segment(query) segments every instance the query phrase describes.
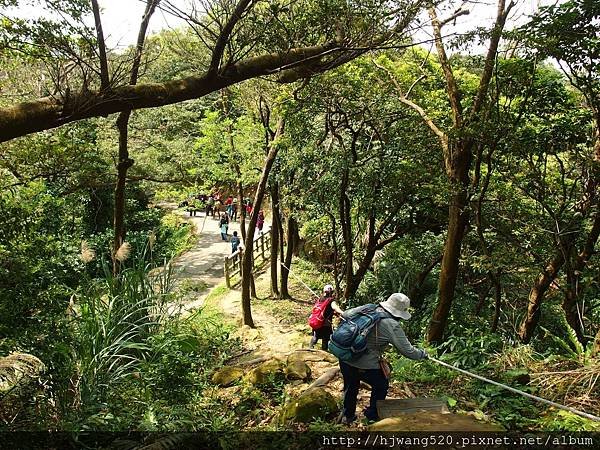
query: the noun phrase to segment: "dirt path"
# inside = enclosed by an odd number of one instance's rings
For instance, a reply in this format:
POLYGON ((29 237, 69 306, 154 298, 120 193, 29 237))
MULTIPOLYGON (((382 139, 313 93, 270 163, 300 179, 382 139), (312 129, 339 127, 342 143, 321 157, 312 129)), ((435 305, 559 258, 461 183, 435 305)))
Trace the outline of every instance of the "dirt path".
MULTIPOLYGON (((239 326, 235 335, 241 338, 247 351, 241 360, 251 360, 263 357, 268 358, 283 358, 295 350, 308 347, 310 339, 310 330, 305 320, 297 325, 286 323, 276 317, 271 308, 282 308, 283 303, 277 300, 266 302, 252 301, 252 314, 256 329, 243 325, 240 290, 238 285, 219 298, 217 307, 239 326)), ((195 247, 175 259, 176 279, 181 290, 199 283, 205 288, 199 293, 193 290, 184 298, 183 311, 190 311, 200 307, 212 289, 224 283, 223 264, 224 257, 230 253, 230 243, 221 240, 217 219, 202 216, 190 217, 183 211, 176 211, 194 224, 199 237, 195 247)), ((270 288, 269 272, 256 277, 255 282, 258 297, 265 299, 269 296, 270 288)), ((314 378, 337 365, 335 362, 323 360, 311 363, 314 378)), ((295 298, 308 298, 304 287, 290 278, 290 290, 295 298)), ((334 396, 339 396, 342 389, 342 380, 339 376, 330 382, 327 388, 334 396)), ((308 316, 311 306, 309 301, 304 304, 296 304, 298 309, 289 313, 298 316, 308 316)), ((364 408, 368 402, 369 392, 362 389, 358 397, 359 408, 364 408)), ((229 231, 239 231, 239 223, 231 223, 229 231)), ((301 385, 299 390, 307 386, 301 385)))
MULTIPOLYGON (((252 306, 252 315, 256 328, 252 329, 247 326, 242 326, 241 309, 241 292, 237 289, 232 289, 228 294, 221 298, 220 307, 227 315, 235 319, 240 326, 240 335, 254 348, 253 355, 259 356, 269 353, 275 355, 288 353, 298 348, 307 347, 310 337, 305 330, 284 324, 270 313, 269 309, 255 303, 252 306)), ((269 291, 269 280, 266 273, 256 278, 256 286, 258 295, 263 298, 267 296, 269 291)))
MULTIPOLYGON (((221 239, 218 219, 203 214, 190 217, 186 211, 177 210, 174 204, 161 205, 172 210, 194 224, 198 240, 193 248, 176 258, 173 263, 176 285, 185 292, 181 311, 191 311, 200 307, 213 289, 224 282, 223 266, 225 257, 231 253, 231 243, 221 239)), ((240 334, 256 350, 252 353, 263 354, 285 354, 297 348, 306 347, 310 338, 305 330, 299 330, 283 325, 263 305, 253 305, 252 312, 256 328, 243 327, 241 317, 241 293, 238 286, 230 291, 220 299, 220 309, 228 316, 240 325, 240 334)), ((259 297, 267 298, 269 290, 268 276, 260 276, 255 280, 259 297)), ((240 234, 240 223, 230 221, 229 235, 236 231, 240 234)))

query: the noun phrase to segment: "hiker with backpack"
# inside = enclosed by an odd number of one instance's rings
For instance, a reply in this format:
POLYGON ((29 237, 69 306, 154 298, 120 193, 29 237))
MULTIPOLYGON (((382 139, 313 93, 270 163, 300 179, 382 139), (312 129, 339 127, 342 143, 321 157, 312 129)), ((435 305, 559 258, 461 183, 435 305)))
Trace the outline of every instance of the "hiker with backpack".
POLYGON ((320 338, 322 341, 322 349, 327 350, 330 337, 333 331, 332 326, 332 319, 334 314, 342 315, 343 311, 336 302, 334 296, 334 287, 329 284, 323 287, 323 293, 321 297, 317 299, 309 318, 309 324, 313 330, 313 332, 309 347, 312 349, 320 338))
POLYGON ((412 316, 409 311, 410 299, 402 293, 394 293, 386 300, 377 304, 367 304, 348 310, 342 314, 342 322, 333 334, 329 343, 329 351, 340 359, 340 368, 344 383, 344 401, 340 421, 345 424, 350 424, 357 419, 355 413, 360 382, 364 381, 371 386, 370 404, 364 411, 365 417, 371 421, 378 421, 377 401, 385 399, 389 386, 388 378, 391 370, 388 363, 381 356, 390 343, 401 354, 409 359, 418 360, 428 358, 425 350, 413 347, 407 338, 400 324, 400 319, 407 320, 412 316))

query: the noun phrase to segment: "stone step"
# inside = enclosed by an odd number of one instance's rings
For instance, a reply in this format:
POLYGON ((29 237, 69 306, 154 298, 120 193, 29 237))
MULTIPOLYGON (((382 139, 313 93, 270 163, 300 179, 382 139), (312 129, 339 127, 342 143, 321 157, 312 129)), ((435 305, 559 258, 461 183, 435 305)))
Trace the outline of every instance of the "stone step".
POLYGON ((429 411, 436 411, 442 413, 448 413, 448 410, 446 401, 442 399, 428 398, 417 398, 391 399, 381 400, 377 402, 377 408, 379 417, 383 419, 391 417, 395 417, 399 414, 408 413, 413 413, 424 410, 429 411))

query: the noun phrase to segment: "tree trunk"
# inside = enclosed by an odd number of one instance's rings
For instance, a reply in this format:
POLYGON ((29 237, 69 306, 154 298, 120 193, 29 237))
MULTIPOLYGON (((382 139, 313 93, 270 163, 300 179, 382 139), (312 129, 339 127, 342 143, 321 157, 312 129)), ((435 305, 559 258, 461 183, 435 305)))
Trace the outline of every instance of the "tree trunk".
POLYGON ((576 270, 571 266, 566 269, 567 289, 566 287, 565 296, 561 305, 564 312, 567 323, 572 328, 576 335, 578 341, 584 346, 586 345, 587 341, 582 321, 583 311, 578 311, 578 299, 580 294, 579 277, 576 273, 576 270))
POLYGON ((486 284, 478 293, 478 301, 474 311, 475 315, 480 316, 481 316, 481 312, 485 303, 486 300, 492 287, 492 286, 491 282, 490 284, 486 284))
POLYGON ((375 255, 376 251, 376 246, 369 242, 365 254, 360 263, 357 270, 353 275, 350 280, 346 279, 346 289, 344 295, 345 299, 351 298, 355 295, 368 270, 375 255))
POLYGON ((462 149, 456 148, 457 152, 450 163, 455 167, 449 172, 454 191, 452 195, 449 210, 449 223, 441 266, 439 285, 439 300, 437 306, 432 315, 428 332, 427 341, 433 343, 437 343, 442 341, 454 295, 458 274, 462 242, 469 219, 468 208, 468 174, 470 166, 471 153, 470 148, 464 145, 462 149))
POLYGON ((268 178, 272 167, 277 155, 279 147, 278 143, 279 137, 283 134, 285 121, 280 117, 274 139, 271 142, 269 151, 265 160, 259 183, 256 190, 252 211, 250 218, 245 240, 245 249, 242 258, 242 308, 244 324, 254 328, 254 324, 251 313, 251 294, 253 255, 253 246, 254 234, 259 212, 261 207, 265 192, 268 178))
POLYGON ((596 356, 600 355, 600 329, 599 329, 595 337, 594 344, 592 352, 592 357, 596 357, 596 356))
MULTIPOLYGON (((239 154, 236 149, 234 138, 234 133, 232 121, 228 121, 228 135, 231 153, 230 154, 230 160, 236 175, 236 185, 238 201, 237 207, 240 220, 241 239, 245 241, 246 234, 245 225, 245 218, 246 212, 243 206, 243 192, 242 175, 239 163, 237 157, 239 154)), ((230 116, 230 109, 227 100, 228 89, 224 89, 222 92, 222 102, 223 112, 226 118, 230 116)))
POLYGON ((251 298, 256 299, 257 297, 255 282, 254 275, 254 266, 252 266, 252 270, 250 273, 250 294, 251 298))
POLYGON ((346 300, 350 298, 351 290, 354 284, 353 255, 353 243, 352 228, 350 210, 350 201, 347 195, 347 189, 349 181, 349 168, 344 166, 339 194, 339 215, 342 232, 343 244, 345 252, 344 278, 346 284, 344 292, 344 297, 346 300))
MULTIPOLYGON (((448 134, 440 131, 436 126, 431 126, 430 120, 426 121, 439 138, 443 149, 446 172, 453 191, 449 208, 449 222, 441 268, 439 284, 439 300, 431 319, 427 338, 428 342, 438 342, 442 341, 452 302, 457 281, 462 242, 469 219, 468 204, 469 171, 471 165, 473 141, 468 138, 460 138, 451 143, 448 134)), ((479 82, 479 86, 467 117, 465 117, 459 89, 443 44, 442 29, 445 23, 439 20, 434 6, 429 6, 428 11, 431 21, 438 57, 446 82, 446 89, 452 112, 454 134, 459 136, 479 121, 480 114, 485 102, 497 55, 497 51, 507 16, 516 3, 511 1, 507 7, 504 0, 498 0, 498 6, 496 20, 485 59, 483 70, 479 82)))
POLYGON ((280 293, 278 283, 279 259, 278 257, 279 251, 279 223, 281 219, 280 212, 279 187, 277 181, 271 184, 271 196, 272 216, 271 237, 270 266, 271 280, 271 292, 273 297, 279 297, 280 293))
POLYGON ((292 251, 294 256, 299 256, 301 248, 302 241, 300 237, 298 224, 296 222, 296 226, 294 228, 292 237, 291 242, 292 240, 292 251))
POLYGON ((331 211, 327 210, 325 214, 329 217, 331 224, 331 229, 330 233, 333 250, 333 268, 334 282, 336 291, 336 295, 339 299, 341 291, 340 284, 341 276, 339 268, 339 255, 337 237, 337 227, 336 220, 334 215, 331 211))
POLYGON ((290 299, 288 280, 289 276, 289 270, 291 266, 293 255, 293 236, 297 227, 296 221, 291 215, 287 221, 287 243, 285 255, 284 266, 282 266, 281 277, 281 297, 285 299, 290 299))
POLYGON ((117 252, 125 240, 125 229, 124 225, 125 211, 125 195, 127 171, 133 165, 134 161, 130 159, 127 146, 128 134, 128 125, 130 114, 130 110, 120 114, 117 120, 117 126, 119 133, 119 149, 117 169, 117 180, 114 193, 114 207, 113 224, 114 230, 113 253, 113 274, 116 276, 120 271, 123 261, 117 258, 117 252))
MULTIPOLYGON (((113 272, 115 276, 119 273, 122 263, 117 257, 117 252, 125 240, 125 229, 124 225, 125 209, 125 194, 127 171, 133 165, 134 161, 129 158, 128 147, 128 126, 131 113, 131 109, 124 109, 119 115, 116 123, 119 134, 119 149, 117 169, 117 180, 115 188, 114 223, 113 260, 113 272)), ((138 33, 136 45, 136 51, 132 63, 129 84, 134 87, 137 83, 146 34, 150 18, 154 12, 160 0, 147 0, 144 15, 142 19, 138 33)))
POLYGON ((496 332, 498 327, 501 311, 502 302, 501 301, 502 291, 502 287, 500 281, 500 269, 493 276, 492 281, 494 288, 494 301, 495 299, 494 308, 494 315, 492 321, 491 331, 496 332))
POLYGON ((560 250, 548 264, 545 269, 538 277, 528 297, 528 307, 526 316, 521 324, 519 331, 519 336, 521 341, 526 344, 530 342, 541 315, 541 304, 548 290, 552 283, 556 278, 561 268, 565 261, 563 254, 560 250))
POLYGON ((567 287, 562 305, 568 324, 572 327, 576 334, 579 341, 585 346, 587 342, 581 318, 583 315, 583 311, 579 311, 577 305, 582 289, 580 278, 583 271, 587 265, 588 261, 594 252, 595 246, 600 235, 600 213, 598 209, 599 206, 596 201, 594 221, 591 229, 581 250, 573 263, 568 265, 567 276, 567 287))
POLYGON ((245 208, 243 204, 243 186, 241 180, 241 172, 239 166, 235 164, 235 168, 238 179, 237 183, 238 205, 238 211, 240 219, 240 229, 243 241, 246 242, 246 233, 245 222, 246 212, 245 208))

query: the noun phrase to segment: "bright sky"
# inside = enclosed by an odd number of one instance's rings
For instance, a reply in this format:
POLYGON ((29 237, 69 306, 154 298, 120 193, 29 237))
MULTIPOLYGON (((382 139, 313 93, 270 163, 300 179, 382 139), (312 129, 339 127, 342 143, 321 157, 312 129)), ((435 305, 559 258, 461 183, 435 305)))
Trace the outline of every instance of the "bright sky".
MULTIPOLYGON (((102 20, 105 37, 108 46, 113 48, 120 47, 126 47, 135 43, 139 27, 145 6, 145 1, 141 0, 99 0, 101 11, 102 20)), ((183 25, 183 21, 171 15, 164 12, 159 9, 154 14, 151 20, 149 28, 151 33, 165 28, 178 27, 183 25)), ((171 1, 183 9, 191 2, 184 0, 171 1)))
MULTIPOLYGON (((111 47, 132 45, 137 37, 137 31, 144 8, 144 0, 100 0, 100 4, 103 10, 102 15, 103 25, 108 43, 111 47)), ((480 26, 489 27, 493 23, 496 13, 496 0, 481 0, 479 4, 467 4, 466 8, 471 10, 471 14, 458 17, 456 21, 456 26, 449 24, 444 28, 444 33, 463 33, 480 26)), ((513 10, 509 21, 510 25, 520 24, 525 22, 527 16, 533 13, 539 6, 557 3, 557 0, 517 0, 517 5, 513 10)), ((164 28, 181 26, 184 22, 161 11, 157 11, 151 21, 150 27, 151 31, 157 31, 164 28)), ((172 2, 182 9, 188 7, 194 0, 172 0, 172 2)), ((427 31, 418 33, 418 40, 428 40, 430 36, 427 31)), ((440 18, 448 17, 455 9, 440 12, 440 18)), ((424 13, 422 23, 428 23, 428 15, 424 13)))
MULTIPOLYGON (((110 48, 122 48, 134 44, 145 5, 145 0, 99 0, 105 37, 110 48)), ((496 11, 496 0, 483 0, 475 6, 474 1, 467 2, 467 8, 471 10, 471 14, 458 17, 456 21, 456 26, 449 24, 444 27, 444 34, 465 32, 481 26, 488 27, 493 23, 496 11)), ((541 5, 546 5, 560 2, 560 0, 516 0, 517 4, 511 16, 509 26, 525 22, 525 17, 533 12, 541 5)), ((162 29, 183 26, 183 21, 158 9, 150 21, 150 32, 156 32, 162 29)), ((22 0, 18 8, 20 15, 30 17, 43 14, 38 7, 32 6, 30 0, 22 0)), ((191 4, 200 2, 192 0, 170 0, 182 10, 188 10, 191 4)), ((429 39, 430 35, 426 29, 417 33, 417 39, 424 41, 429 39)), ((441 19, 449 16, 454 12, 454 8, 439 13, 441 19)), ((422 17, 422 22, 427 24, 428 18, 425 12, 422 17)), ((89 25, 94 25, 91 17, 89 25)))

